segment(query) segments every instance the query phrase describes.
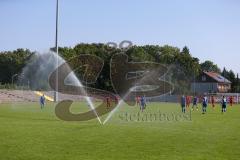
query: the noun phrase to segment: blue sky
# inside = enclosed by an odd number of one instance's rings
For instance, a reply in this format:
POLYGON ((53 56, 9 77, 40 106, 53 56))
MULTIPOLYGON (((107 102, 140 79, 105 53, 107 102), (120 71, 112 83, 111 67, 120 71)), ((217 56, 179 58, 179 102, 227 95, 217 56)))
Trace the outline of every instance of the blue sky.
MULTIPOLYGON (((85 0, 60 0, 60 5, 59 40, 60 46, 73 46, 81 42, 89 43, 98 42, 120 42, 123 40, 130 40, 136 45, 153 44, 163 45, 167 44, 179 47, 188 46, 193 56, 197 57, 202 61, 207 60, 211 60, 218 64, 221 68, 225 65, 228 69, 232 69, 236 72, 240 73, 240 65, 239 61, 240 55, 240 1, 236 0, 144 0, 85 0)), ((0 0, 0 51, 11 50, 18 48, 27 48, 38 51, 44 51, 53 46, 54 46, 55 22, 55 0, 0 0)))

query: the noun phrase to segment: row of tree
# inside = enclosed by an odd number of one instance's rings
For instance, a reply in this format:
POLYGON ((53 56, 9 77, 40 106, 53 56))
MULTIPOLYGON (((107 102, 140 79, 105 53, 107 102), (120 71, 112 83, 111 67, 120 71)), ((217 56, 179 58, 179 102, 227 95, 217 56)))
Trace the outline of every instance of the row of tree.
POLYGON ((12 51, 0 52, 0 84, 9 84, 13 82, 16 77, 17 79, 17 74, 21 73, 22 70, 26 64, 28 60, 31 56, 34 53, 27 49, 19 49, 12 51))
MULTIPOLYGON (((186 46, 182 49, 175 47, 167 45, 163 46, 153 45, 137 46, 133 46, 127 49, 115 48, 101 43, 95 44, 85 44, 81 43, 73 47, 59 47, 59 54, 67 61, 76 56, 82 54, 88 54, 95 55, 99 57, 104 60, 104 65, 103 69, 98 78, 96 83, 91 85, 97 88, 106 90, 111 91, 113 90, 112 85, 110 81, 110 61, 112 56, 122 52, 126 53, 129 57, 129 61, 133 61, 137 62, 146 61, 156 62, 164 64, 172 69, 172 80, 177 87, 176 89, 180 90, 184 88, 197 76, 203 71, 211 71, 220 73, 232 82, 232 92, 240 92, 240 81, 238 75, 235 75, 232 70, 229 71, 225 69, 222 72, 217 65, 210 61, 206 61, 201 64, 198 58, 192 56, 189 50, 186 46)), ((7 84, 12 83, 14 75, 21 73, 24 66, 28 63, 31 56, 36 54, 27 49, 18 49, 14 51, 0 52, 0 84, 7 84)), ((77 74, 81 80, 81 70, 77 74)))
MULTIPOLYGON (((112 85, 110 79, 110 62, 111 58, 114 54, 123 53, 127 54, 129 58, 129 61, 140 62, 146 61, 162 63, 172 69, 169 73, 175 73, 169 75, 173 84, 175 85, 175 91, 182 92, 190 88, 190 84, 194 77, 198 75, 201 71, 201 66, 198 58, 192 57, 187 47, 184 47, 182 50, 176 47, 169 46, 167 45, 163 46, 153 45, 137 46, 133 46, 128 49, 123 49, 111 47, 103 44, 79 44, 72 48, 67 47, 59 48, 59 52, 64 59, 68 61, 70 59, 80 54, 90 54, 98 56, 104 60, 104 66, 102 71, 99 76, 99 77, 93 87, 110 91, 113 91, 112 85)), ((76 71, 79 76, 81 73, 78 74, 78 71, 76 71)))

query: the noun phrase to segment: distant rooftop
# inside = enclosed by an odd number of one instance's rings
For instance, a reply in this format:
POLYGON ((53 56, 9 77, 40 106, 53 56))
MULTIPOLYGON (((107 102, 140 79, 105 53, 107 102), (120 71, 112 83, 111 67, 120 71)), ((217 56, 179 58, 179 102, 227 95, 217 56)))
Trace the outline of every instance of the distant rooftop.
POLYGON ((220 83, 231 83, 231 81, 230 81, 224 77, 219 74, 215 72, 204 72, 204 73, 215 80, 220 83))

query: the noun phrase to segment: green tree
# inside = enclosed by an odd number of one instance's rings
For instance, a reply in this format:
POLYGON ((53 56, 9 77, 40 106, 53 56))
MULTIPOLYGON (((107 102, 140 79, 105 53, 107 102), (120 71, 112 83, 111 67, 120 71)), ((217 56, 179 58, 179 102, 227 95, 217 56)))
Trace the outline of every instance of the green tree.
POLYGON ((184 46, 181 52, 181 53, 186 54, 190 54, 190 52, 187 46, 184 46))
POLYGON ((221 71, 219 67, 211 61, 208 60, 200 64, 201 68, 202 71, 206 71, 211 72, 221 73, 221 71))
POLYGON ((23 68, 26 64, 29 57, 33 54, 30 50, 26 49, 16 49, 18 50, 4 52, 0 52, 0 83, 2 84, 11 83, 12 79, 12 76, 16 74, 19 74, 23 68))

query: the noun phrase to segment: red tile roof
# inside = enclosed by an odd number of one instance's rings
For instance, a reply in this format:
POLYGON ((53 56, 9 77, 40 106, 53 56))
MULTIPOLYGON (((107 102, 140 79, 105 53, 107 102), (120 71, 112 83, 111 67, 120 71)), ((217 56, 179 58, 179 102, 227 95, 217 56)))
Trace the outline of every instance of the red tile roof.
POLYGON ((204 73, 215 80, 220 83, 231 83, 231 81, 230 81, 224 77, 219 74, 215 72, 204 72, 204 73))

